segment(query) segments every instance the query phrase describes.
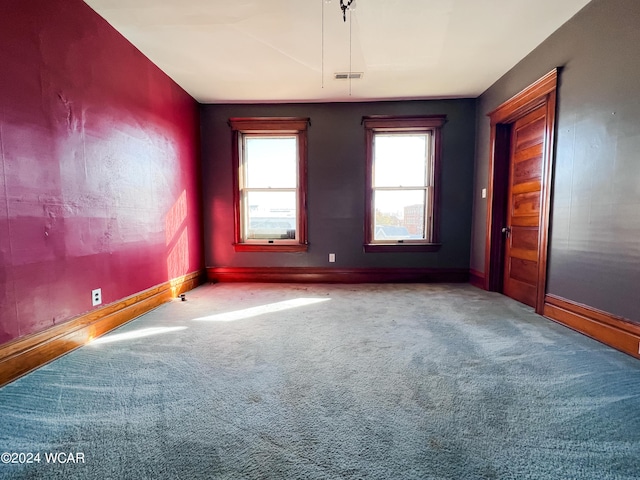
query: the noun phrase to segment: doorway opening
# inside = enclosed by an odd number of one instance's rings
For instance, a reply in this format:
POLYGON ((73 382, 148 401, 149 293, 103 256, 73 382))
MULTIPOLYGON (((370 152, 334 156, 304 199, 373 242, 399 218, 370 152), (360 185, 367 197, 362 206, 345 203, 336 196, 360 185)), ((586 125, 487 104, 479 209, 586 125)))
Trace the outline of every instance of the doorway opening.
POLYGON ((485 273, 485 290, 500 292, 535 308, 536 313, 542 314, 546 287, 547 258, 555 130, 556 100, 558 69, 556 68, 488 114, 491 122, 487 223, 486 228, 485 273))

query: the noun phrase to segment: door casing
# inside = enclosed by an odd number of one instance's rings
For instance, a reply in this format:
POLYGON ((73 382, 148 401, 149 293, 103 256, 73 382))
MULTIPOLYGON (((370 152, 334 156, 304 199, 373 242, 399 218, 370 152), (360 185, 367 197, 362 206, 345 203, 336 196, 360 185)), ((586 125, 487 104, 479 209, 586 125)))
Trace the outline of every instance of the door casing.
POLYGON ((504 239, 502 231, 506 217, 508 184, 509 178, 510 138, 512 123, 539 107, 546 106, 546 120, 542 167, 541 188, 540 223, 538 247, 538 274, 537 295, 535 309, 536 313, 543 314, 546 283, 548 244, 548 236, 550 221, 550 215, 556 109, 556 94, 559 69, 556 68, 488 114, 491 123, 489 169, 489 183, 487 189, 487 211, 485 265, 485 290, 502 292, 504 265, 504 239))

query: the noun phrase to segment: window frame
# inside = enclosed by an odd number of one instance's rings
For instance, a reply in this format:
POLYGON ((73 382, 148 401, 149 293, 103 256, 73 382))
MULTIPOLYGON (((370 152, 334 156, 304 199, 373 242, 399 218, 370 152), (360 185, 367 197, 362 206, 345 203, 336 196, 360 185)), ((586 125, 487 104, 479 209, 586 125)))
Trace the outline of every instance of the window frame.
POLYGON ((385 116, 380 115, 363 117, 362 121, 365 131, 366 160, 365 215, 365 242, 363 246, 365 252, 431 252, 438 251, 441 246, 439 234, 440 196, 440 169, 442 153, 442 128, 446 121, 446 115, 404 116, 385 116), (422 134, 426 133, 431 136, 430 145, 432 180, 431 211, 425 211, 425 228, 431 232, 431 237, 423 240, 375 240, 375 234, 374 175, 374 151, 373 142, 376 134, 395 134, 422 134), (426 224, 429 212, 431 219, 428 225, 426 224))
POLYGON ((299 252, 308 250, 307 223, 307 133, 310 118, 292 117, 232 117, 228 120, 232 131, 232 151, 234 207, 234 240, 233 244, 235 251, 254 252, 299 252), (240 184, 243 178, 241 171, 244 165, 241 157, 243 151, 242 146, 245 136, 295 136, 297 140, 297 164, 296 233, 297 239, 259 239, 243 240, 243 211, 242 190, 244 186, 240 184))

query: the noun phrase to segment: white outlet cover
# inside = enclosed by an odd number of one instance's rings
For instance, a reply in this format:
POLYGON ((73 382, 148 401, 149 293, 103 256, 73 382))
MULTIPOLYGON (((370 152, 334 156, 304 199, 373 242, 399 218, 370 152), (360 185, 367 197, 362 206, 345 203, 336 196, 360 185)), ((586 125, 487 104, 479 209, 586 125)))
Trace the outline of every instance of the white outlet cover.
POLYGON ((95 289, 93 290, 92 291, 92 306, 96 306, 102 304, 102 302, 101 289, 95 289))

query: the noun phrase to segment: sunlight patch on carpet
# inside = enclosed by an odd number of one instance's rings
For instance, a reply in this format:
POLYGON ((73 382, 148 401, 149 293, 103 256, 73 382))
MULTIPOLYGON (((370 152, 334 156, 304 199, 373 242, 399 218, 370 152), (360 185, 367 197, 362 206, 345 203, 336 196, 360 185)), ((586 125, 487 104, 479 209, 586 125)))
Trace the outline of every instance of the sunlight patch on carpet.
POLYGON ((128 332, 109 335, 92 340, 88 345, 94 345, 134 339, 167 333, 179 331, 187 329, 184 325, 177 327, 157 327, 145 328, 128 332))
POLYGON ((290 300, 268 304, 250 308, 223 313, 207 316, 195 318, 194 321, 208 321, 227 322, 250 318, 265 314, 279 312, 285 310, 324 302, 330 300, 330 298, 299 298, 290 300))

